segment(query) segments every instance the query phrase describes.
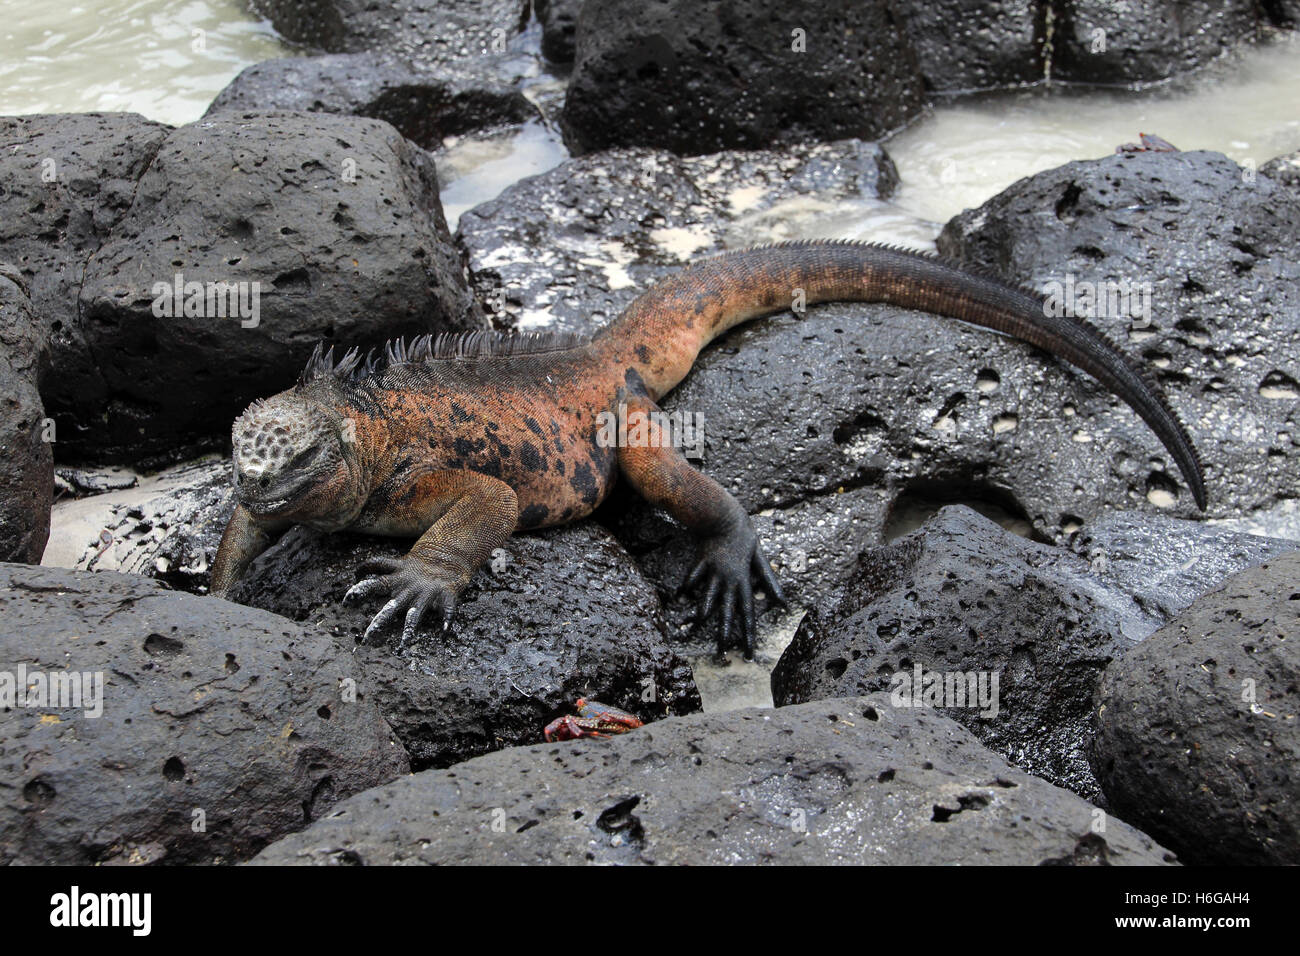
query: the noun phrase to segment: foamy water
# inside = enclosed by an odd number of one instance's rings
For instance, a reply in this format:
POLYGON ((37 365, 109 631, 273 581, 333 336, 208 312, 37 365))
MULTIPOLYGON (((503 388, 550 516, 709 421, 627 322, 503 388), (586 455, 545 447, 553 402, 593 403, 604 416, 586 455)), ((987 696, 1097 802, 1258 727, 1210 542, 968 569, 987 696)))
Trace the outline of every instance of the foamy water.
POLYGON ((2 0, 0 14, 0 115, 52 112, 131 111, 175 126, 199 119, 217 93, 248 64, 290 54, 267 22, 254 20, 241 0, 85 0, 68 4, 39 0, 2 0))

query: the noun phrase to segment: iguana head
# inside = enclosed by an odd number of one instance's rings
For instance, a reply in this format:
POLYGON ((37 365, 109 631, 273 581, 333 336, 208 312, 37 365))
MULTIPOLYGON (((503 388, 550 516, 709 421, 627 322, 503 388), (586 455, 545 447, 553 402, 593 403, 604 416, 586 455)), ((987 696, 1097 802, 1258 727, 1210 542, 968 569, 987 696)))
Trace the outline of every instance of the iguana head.
POLYGON ((255 402, 235 421, 232 432, 235 486, 238 501, 254 516, 283 518, 301 523, 321 518, 348 520, 364 497, 361 487, 363 480, 350 420, 333 409, 295 391, 255 402))

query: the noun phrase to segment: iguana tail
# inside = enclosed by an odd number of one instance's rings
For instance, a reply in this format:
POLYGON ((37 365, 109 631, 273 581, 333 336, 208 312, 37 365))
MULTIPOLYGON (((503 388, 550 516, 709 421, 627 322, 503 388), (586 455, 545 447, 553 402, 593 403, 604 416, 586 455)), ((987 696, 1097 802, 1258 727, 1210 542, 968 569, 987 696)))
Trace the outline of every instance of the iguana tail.
POLYGON ((656 400, 685 378, 703 347, 729 329, 753 318, 791 309, 798 300, 808 305, 833 301, 883 302, 959 319, 1022 339, 1088 372, 1133 408, 1152 429, 1176 461, 1200 510, 1207 506, 1202 464, 1187 432, 1153 377, 1095 327, 1078 318, 1051 314, 1042 297, 986 275, 968 272, 941 258, 889 247, 845 241, 788 242, 709 258, 661 282, 632 303, 617 320, 599 334, 594 343, 619 370, 634 368, 656 400))

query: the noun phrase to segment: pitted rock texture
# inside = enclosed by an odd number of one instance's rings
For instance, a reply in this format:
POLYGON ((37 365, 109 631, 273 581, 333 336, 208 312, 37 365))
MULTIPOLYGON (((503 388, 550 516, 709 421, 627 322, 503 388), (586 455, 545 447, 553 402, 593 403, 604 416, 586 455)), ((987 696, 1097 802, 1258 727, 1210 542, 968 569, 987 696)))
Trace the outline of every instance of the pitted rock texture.
POLYGON ((883 695, 768 710, 754 709, 672 718, 615 738, 513 749, 438 771, 427 771, 358 796, 340 805, 328 818, 267 848, 255 864, 704 864, 771 864, 1156 865, 1174 862, 1174 856, 1120 820, 1108 820, 1104 833, 1093 832, 1100 811, 1076 796, 1027 775, 985 750, 960 726, 932 711, 894 709, 883 695))
MULTIPOLYGON (((618 543, 596 525, 587 523, 512 538, 478 573, 459 598, 452 632, 443 632, 430 614, 413 645, 399 652, 396 632, 384 632, 384 643, 356 646, 355 657, 377 689, 378 704, 419 767, 444 766, 506 746, 539 742, 546 723, 571 711, 577 697, 589 697, 629 710, 645 720, 698 710, 701 702, 689 667, 668 642, 656 595, 618 543)), ((410 544, 348 534, 324 535, 296 528, 253 564, 233 595, 237 600, 334 633, 342 644, 353 646, 384 602, 378 599, 360 606, 342 604, 342 596, 357 579, 357 567, 371 557, 403 554, 410 544)))
MULTIPOLYGON (((1151 368, 1187 425, 1206 465, 1210 517, 1243 518, 1267 514, 1300 495, 1300 238, 1300 195, 1213 152, 1135 153, 1072 163, 1022 180, 980 207, 953 218, 939 237, 939 249, 1045 291, 1053 281, 1079 309, 1088 310, 1083 282, 1107 292, 1105 307, 1092 307, 1092 321, 1151 368), (1112 309, 1109 292, 1121 293, 1129 285, 1128 305, 1119 294, 1112 309), (1071 279, 1077 295, 1067 296, 1071 279)), ((1105 503, 1129 507, 1144 498, 1173 515, 1192 517, 1196 509, 1162 451, 1150 444, 1137 417, 1094 389, 1082 400, 1060 395, 1053 418, 1068 404, 1078 413, 1062 442, 1047 441, 1037 449, 1046 460, 1071 461, 1070 470, 1046 482, 1062 488, 1073 481, 1078 491, 1058 503, 1060 511, 1086 518, 1105 503)))
POLYGON ((575 54, 577 19, 585 0, 533 0, 534 12, 543 27, 542 51, 548 60, 560 64, 572 64, 575 54))
POLYGON ((892 161, 879 145, 852 141, 791 147, 785 150, 728 152, 684 159, 663 151, 617 150, 567 161, 551 171, 522 181, 460 217, 457 238, 466 251, 474 288, 498 325, 591 333, 613 320, 634 298, 663 276, 704 256, 764 240, 800 237, 779 230, 804 227, 848 204, 890 196, 899 181, 892 161))
POLYGON ((413 62, 436 64, 456 60, 470 60, 498 52, 527 23, 529 0, 386 0, 382 4, 364 0, 252 0, 253 9, 270 19, 277 31, 288 40, 330 53, 378 52, 413 62))
POLYGON ((653 146, 685 155, 852 137, 873 139, 906 123, 924 107, 923 84, 912 49, 889 3, 861 0, 792 5, 781 0, 661 0, 652 4, 633 0, 591 0, 583 5, 577 21, 576 57, 563 115, 566 144, 577 154, 622 146, 653 146))
POLYGON ((1046 43, 1046 17, 1048 4, 1038 0, 905 0, 897 6, 907 35, 915 51, 927 91, 939 93, 969 92, 1035 83, 1045 78, 1047 56, 1046 43))
POLYGON ((0 260, 17 268, 34 316, 49 341, 51 371, 41 386, 45 409, 55 420, 59 456, 72 459, 92 451, 103 438, 103 417, 112 395, 100 375, 84 333, 78 298, 87 265, 131 207, 137 183, 171 128, 129 112, 0 117, 0 260))
POLYGON ((1300 150, 1293 153, 1274 158, 1259 168, 1259 173, 1268 176, 1276 181, 1293 189, 1300 191, 1300 150))
POLYGON ((517 88, 517 77, 485 75, 453 64, 424 70, 371 52, 268 60, 245 68, 215 99, 207 111, 209 115, 224 111, 285 110, 334 113, 368 117, 388 122, 408 139, 427 149, 438 149, 446 136, 520 123, 535 116, 536 110, 517 88))
POLYGON ((339 799, 407 773, 408 759, 373 704, 371 689, 356 662, 329 638, 272 615, 213 599, 167 591, 155 582, 129 575, 79 572, 0 564, 0 663, 10 696, 23 683, 26 705, 8 699, 0 720, 0 864, 211 863, 245 860, 274 839, 318 817, 339 799), (83 686, 89 696, 51 701, 40 693, 41 680, 73 673, 93 675, 83 686), (94 674, 102 680, 101 714, 94 714, 94 674))
POLYGON ((972 731, 984 744, 1026 770, 1095 801, 1101 795, 1088 761, 1092 699, 1104 667, 1147 637, 1195 597, 1241 567, 1298 546, 1293 543, 1225 534, 1219 541, 1189 521, 1151 528, 1140 514, 1103 519, 1083 557, 1009 534, 968 508, 945 508, 918 530, 891 545, 863 555, 837 607, 814 610, 804 618, 772 675, 773 696, 778 705, 905 687, 901 674, 915 684, 915 673, 998 675, 997 707, 962 706, 944 711, 972 731), (1149 591, 1156 579, 1189 574, 1160 601, 1150 601, 1149 591), (1145 569, 1148 581, 1129 592, 1138 567, 1145 569))
POLYGON ((224 443, 232 420, 250 400, 282 390, 294 381, 314 346, 321 340, 365 348, 400 334, 473 327, 481 320, 441 213, 433 161, 384 122, 316 113, 220 113, 171 133, 138 183, 130 209, 88 267, 80 295, 84 332, 113 398, 94 423, 102 461, 178 456, 178 446, 224 443), (182 288, 182 314, 176 314, 176 280, 205 284, 202 298, 182 288), (208 283, 224 283, 233 293, 208 295, 208 283))
POLYGON ((20 272, 9 263, 0 263, 0 364, 0 561, 39 563, 49 535, 54 480, 50 430, 38 389, 49 361, 48 331, 34 315, 20 272))
POLYGON ((1094 766, 1115 812, 1161 839, 1187 862, 1241 865, 1300 863, 1300 813, 1296 801, 1300 762, 1300 554, 1291 553, 1235 575, 1107 669, 1097 695, 1094 766))
POLYGON ((1105 85, 1139 84, 1164 80, 1198 68, 1257 36, 1264 21, 1260 8, 1271 6, 1247 0, 1131 0, 1120 5, 1106 0, 1054 0, 1052 76, 1056 79, 1105 85))

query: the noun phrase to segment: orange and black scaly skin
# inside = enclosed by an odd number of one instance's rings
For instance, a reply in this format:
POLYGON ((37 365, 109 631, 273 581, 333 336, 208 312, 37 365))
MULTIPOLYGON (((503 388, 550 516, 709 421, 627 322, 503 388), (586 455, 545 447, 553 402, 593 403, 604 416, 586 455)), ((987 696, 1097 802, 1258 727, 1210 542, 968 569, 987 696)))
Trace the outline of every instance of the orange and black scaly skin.
POLYGON ((570 522, 593 512, 621 474, 648 500, 670 512, 701 538, 700 557, 686 584, 707 581, 698 619, 721 612, 720 652, 738 615, 747 656, 753 653, 754 618, 751 576, 780 601, 780 590, 743 509, 718 483, 700 473, 651 425, 652 440, 637 447, 601 447, 601 416, 626 405, 629 428, 685 377, 706 344, 741 322, 790 308, 800 295, 807 305, 828 301, 886 302, 963 320, 1021 338, 1087 371, 1129 404, 1149 424, 1179 465, 1200 508, 1206 504, 1201 466, 1188 435, 1151 376, 1091 326, 1079 319, 1048 315, 1039 296, 929 256, 873 245, 848 242, 797 242, 743 251, 704 261, 654 286, 589 343, 500 339, 473 332, 467 337, 392 344, 386 361, 363 365, 354 352, 337 363, 317 354, 297 387, 254 406, 236 423, 234 434, 238 507, 223 538, 213 573, 213 593, 225 593, 277 531, 295 522, 330 530, 344 528, 418 539, 408 556, 373 566, 382 575, 353 587, 349 599, 382 592, 390 597, 367 631, 367 637, 404 611, 403 643, 411 638, 425 611, 439 606, 446 627, 457 595, 485 558, 514 532, 570 522))

